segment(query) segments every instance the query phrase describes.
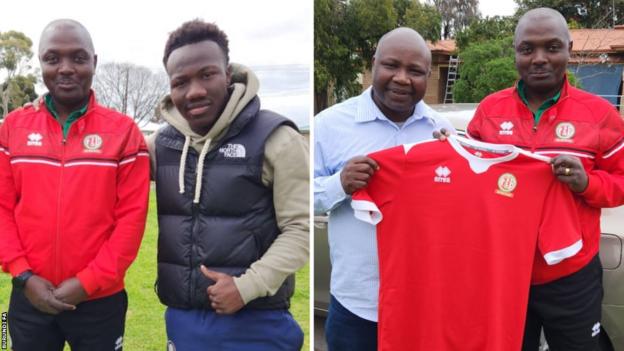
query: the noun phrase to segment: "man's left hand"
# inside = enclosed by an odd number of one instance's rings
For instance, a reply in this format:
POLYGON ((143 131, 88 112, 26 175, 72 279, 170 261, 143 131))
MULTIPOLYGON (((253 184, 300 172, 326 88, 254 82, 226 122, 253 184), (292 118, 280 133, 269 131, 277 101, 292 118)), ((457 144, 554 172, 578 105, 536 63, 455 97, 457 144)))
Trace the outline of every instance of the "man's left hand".
POLYGON ((232 314, 244 307, 244 303, 240 294, 233 280, 233 277, 227 274, 209 270, 209 269, 202 265, 201 268, 202 273, 208 278, 216 282, 207 288, 207 293, 213 307, 218 314, 232 314))
POLYGON ((64 281, 53 291, 53 295, 59 300, 64 302, 75 306, 87 299, 87 294, 82 286, 80 282, 77 278, 73 277, 64 281))
POLYGON ((561 155, 552 159, 553 171, 557 178, 568 185, 572 192, 578 193, 582 192, 587 188, 588 182, 588 177, 582 164, 581 160, 577 157, 565 155, 561 155))

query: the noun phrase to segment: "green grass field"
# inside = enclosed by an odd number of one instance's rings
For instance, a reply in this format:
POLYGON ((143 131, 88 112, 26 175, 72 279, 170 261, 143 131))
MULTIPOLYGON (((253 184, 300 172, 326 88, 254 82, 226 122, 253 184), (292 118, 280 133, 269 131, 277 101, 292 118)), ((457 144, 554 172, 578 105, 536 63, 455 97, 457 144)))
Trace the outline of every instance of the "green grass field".
MULTIPOLYGON (((155 201, 153 191, 150 200, 150 209, 147 221, 146 231, 138 257, 129 270, 125 279, 126 287, 129 297, 129 305, 126 322, 126 331, 124 339, 124 349, 131 351, 159 351, 165 349, 166 338, 164 322, 164 313, 165 307, 161 305, 154 291, 154 283, 156 274, 157 225, 155 201)), ((309 350, 309 264, 296 274, 296 290, 292 302, 291 311, 306 335, 302 350, 309 350)), ((8 303, 11 287, 9 274, 1 274, 0 279, 0 312, 6 312, 8 308, 8 303)))

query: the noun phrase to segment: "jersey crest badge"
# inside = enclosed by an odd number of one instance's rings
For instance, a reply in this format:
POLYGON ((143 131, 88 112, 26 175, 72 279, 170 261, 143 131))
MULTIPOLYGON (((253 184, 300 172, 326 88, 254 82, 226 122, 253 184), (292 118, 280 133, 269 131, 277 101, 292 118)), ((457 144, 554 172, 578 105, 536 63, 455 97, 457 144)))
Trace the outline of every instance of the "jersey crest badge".
POLYGON ((513 174, 509 173, 504 173, 499 177, 497 182, 498 188, 496 191, 497 194, 509 197, 513 197, 513 192, 517 186, 517 179, 513 174))
POLYGON ((103 142, 102 138, 97 134, 90 134, 85 136, 83 140, 84 152, 101 152, 100 150, 102 146, 103 142))
POLYGON ((572 138, 574 137, 575 133, 575 128, 573 124, 568 122, 561 122, 556 126, 555 131, 556 141, 561 142, 573 142, 572 138))

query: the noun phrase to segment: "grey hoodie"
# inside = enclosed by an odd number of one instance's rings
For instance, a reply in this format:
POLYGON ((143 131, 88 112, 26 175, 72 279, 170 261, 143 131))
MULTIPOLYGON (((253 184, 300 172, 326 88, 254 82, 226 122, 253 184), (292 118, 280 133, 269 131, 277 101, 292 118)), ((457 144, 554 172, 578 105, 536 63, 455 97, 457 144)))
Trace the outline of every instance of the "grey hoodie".
MULTIPOLYGON (((308 145, 304 138, 290 127, 281 126, 268 139, 265 146, 265 159, 263 164, 262 181, 265 186, 272 187, 276 219, 281 232, 265 254, 242 275, 233 279, 245 304, 256 298, 275 294, 285 279, 308 262, 309 248, 309 155, 308 145)), ((193 132, 185 119, 174 106, 169 96, 164 97, 160 105, 160 110, 165 120, 186 137, 185 146, 181 160, 181 178, 182 180, 187 148, 192 147, 200 154, 199 158, 194 202, 210 200, 199 198, 204 156, 223 138, 232 122, 249 102, 256 96, 259 88, 259 82, 255 74, 248 68, 242 65, 232 63, 232 92, 229 100, 219 118, 207 134, 203 136, 193 132)), ((157 166, 154 153, 156 132, 147 139, 154 171, 157 166)), ((181 191, 185 192, 183 180, 178 185, 181 191)))

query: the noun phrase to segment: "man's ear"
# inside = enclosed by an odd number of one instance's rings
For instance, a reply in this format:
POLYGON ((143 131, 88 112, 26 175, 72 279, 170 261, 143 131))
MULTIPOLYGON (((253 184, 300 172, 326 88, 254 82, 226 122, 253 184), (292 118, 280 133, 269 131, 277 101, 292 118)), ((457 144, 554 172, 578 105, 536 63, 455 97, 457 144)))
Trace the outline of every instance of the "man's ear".
POLYGON ((231 64, 228 64, 226 70, 226 76, 227 86, 229 86, 231 85, 232 73, 232 68, 231 64))
POLYGON ((95 53, 93 56, 94 65, 93 63, 94 67, 94 71, 97 67, 97 56, 95 53))
POLYGON ((573 41, 571 39, 569 42, 568 51, 570 56, 572 56, 573 41))

